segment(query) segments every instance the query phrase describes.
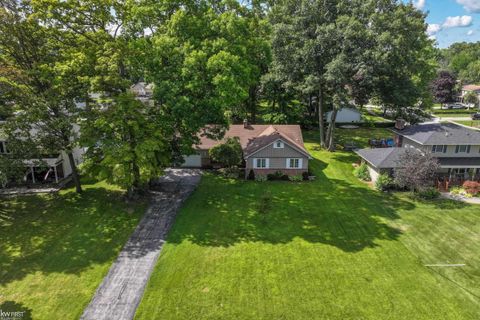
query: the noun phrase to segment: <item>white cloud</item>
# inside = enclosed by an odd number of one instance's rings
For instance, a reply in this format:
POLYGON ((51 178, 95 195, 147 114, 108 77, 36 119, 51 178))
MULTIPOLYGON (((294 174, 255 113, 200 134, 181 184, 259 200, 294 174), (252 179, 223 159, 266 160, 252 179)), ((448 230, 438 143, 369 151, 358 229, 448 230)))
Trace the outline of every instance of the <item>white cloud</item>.
POLYGON ((436 42, 437 38, 435 35, 432 35, 428 37, 430 40, 435 40, 436 42))
POLYGON ((467 16, 465 15, 463 16, 447 17, 445 21, 442 26, 444 28, 467 27, 468 27, 472 25, 473 19, 471 16, 467 16))
POLYGON ((469 30, 467 33, 468 36, 470 36, 474 34, 474 30, 469 30))
POLYGON ((440 31, 441 31, 442 26, 441 28, 440 24, 429 24, 427 28, 427 34, 430 35, 434 35, 440 31))
POLYGON ((414 2, 414 6, 418 9, 421 10, 425 7, 426 1, 427 0, 419 0, 414 2))
POLYGON ((464 6, 465 10, 472 12, 480 13, 480 0, 456 0, 457 2, 458 3, 464 6))

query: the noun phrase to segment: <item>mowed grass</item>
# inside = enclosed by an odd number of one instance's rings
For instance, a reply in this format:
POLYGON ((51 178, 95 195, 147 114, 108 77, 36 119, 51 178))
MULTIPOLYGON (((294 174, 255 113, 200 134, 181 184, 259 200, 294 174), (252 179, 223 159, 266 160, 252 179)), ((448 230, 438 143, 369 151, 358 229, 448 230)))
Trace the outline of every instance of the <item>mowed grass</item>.
POLYGON ((12 198, 0 197, 0 309, 4 311, 26 311, 21 319, 78 319, 99 285, 119 251, 137 224, 144 211, 145 203, 126 205, 119 190, 103 183, 86 184, 84 194, 78 195, 70 189, 57 195, 20 196, 12 198))
MULTIPOLYGON (((136 315, 137 319, 480 319, 480 263, 479 252, 480 230, 480 208, 447 201, 417 202, 402 194, 383 194, 375 192, 352 176, 352 164, 357 158, 350 153, 314 151, 316 133, 307 133, 305 138, 313 143, 306 144, 314 157, 310 165, 317 177, 317 181, 304 183, 235 181, 207 174, 181 211, 156 266, 136 315), (443 264, 466 263, 464 268, 429 268, 425 264, 443 264)), ((368 137, 388 134, 387 130, 368 129, 353 131, 339 129, 339 141, 358 135, 365 145, 368 137)))
POLYGON ((434 109, 436 110, 432 110, 433 114, 438 117, 442 118, 449 117, 453 118, 462 117, 469 117, 474 113, 478 111, 479 110, 473 109, 469 109, 471 110, 465 109, 434 109))
POLYGON ((454 121, 456 122, 463 125, 469 126, 475 128, 480 128, 480 120, 472 120, 468 121, 454 121))

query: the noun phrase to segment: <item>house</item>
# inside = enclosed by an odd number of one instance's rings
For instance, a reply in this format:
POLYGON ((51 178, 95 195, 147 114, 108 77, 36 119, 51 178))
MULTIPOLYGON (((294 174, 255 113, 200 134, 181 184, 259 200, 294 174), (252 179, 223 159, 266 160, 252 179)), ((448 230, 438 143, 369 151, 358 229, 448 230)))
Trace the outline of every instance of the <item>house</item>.
POLYGON ((480 174, 480 131, 472 128, 452 123, 432 123, 409 126, 404 126, 401 121, 397 121, 396 127, 392 130, 395 136, 395 143, 396 147, 392 148, 366 149, 357 150, 356 152, 368 166, 372 181, 376 181, 377 177, 383 173, 387 173, 391 174, 395 168, 401 167, 399 160, 402 154, 409 148, 414 148, 423 153, 432 153, 438 160, 441 168, 437 175, 440 177, 446 177, 450 179, 459 179, 463 180, 476 179, 480 174))
POLYGON ((466 85, 462 87, 462 91, 461 98, 463 102, 464 97, 470 92, 473 92, 477 94, 477 95, 480 102, 480 85, 466 85))
MULTIPOLYGON (((27 184, 58 183, 67 178, 72 174, 72 168, 69 161, 68 156, 64 151, 44 155, 38 159, 26 159, 22 161, 25 167, 25 174, 22 180, 27 184)), ((0 121, 0 157, 8 155, 9 153, 6 137, 1 134, 1 126, 4 122, 0 121)), ((75 148, 72 153, 76 165, 82 164, 83 160, 84 149, 80 148, 75 148)), ((74 125, 74 131, 79 132, 79 125, 74 125)), ((35 129, 32 129, 32 134, 35 134, 35 129)))
MULTIPOLYGON (((358 110, 350 108, 342 108, 337 112, 336 121, 338 123, 357 123, 361 122, 362 118, 361 114, 358 110)), ((331 123, 332 111, 330 111, 325 114, 325 118, 328 123, 331 123)))
POLYGON ((185 157, 183 167, 189 167, 206 168, 211 166, 212 162, 209 156, 209 150, 215 146, 224 142, 226 138, 234 137, 238 137, 243 151, 243 156, 247 175, 252 169, 256 175, 266 175, 279 171, 289 176, 301 174, 308 171, 308 163, 311 157, 305 148, 302 134, 300 126, 296 125, 251 125, 246 122, 241 125, 231 125, 225 134, 223 140, 215 140, 201 135, 200 142, 195 148, 197 152, 193 155, 185 157))

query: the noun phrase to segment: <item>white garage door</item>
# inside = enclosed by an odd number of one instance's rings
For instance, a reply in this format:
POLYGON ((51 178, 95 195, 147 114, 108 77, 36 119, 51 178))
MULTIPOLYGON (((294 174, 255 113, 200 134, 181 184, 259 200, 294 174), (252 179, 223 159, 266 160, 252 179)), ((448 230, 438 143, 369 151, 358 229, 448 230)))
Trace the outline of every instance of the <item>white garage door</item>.
POLYGON ((185 162, 184 163, 182 166, 182 167, 195 168, 200 168, 202 163, 200 155, 192 155, 184 157, 185 162))

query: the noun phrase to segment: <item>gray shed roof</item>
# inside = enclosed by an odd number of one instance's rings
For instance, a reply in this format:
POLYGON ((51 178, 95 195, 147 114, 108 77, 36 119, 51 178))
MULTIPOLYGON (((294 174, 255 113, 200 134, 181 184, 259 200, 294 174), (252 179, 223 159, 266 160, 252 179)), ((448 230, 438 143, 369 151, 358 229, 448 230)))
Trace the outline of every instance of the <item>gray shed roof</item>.
POLYGON ((403 130, 391 129, 396 133, 419 143, 426 145, 480 145, 480 131, 472 128, 470 128, 453 123, 431 123, 427 124, 422 124, 410 126, 407 127, 403 130))
POLYGON ((362 149, 354 151, 362 158, 376 168, 381 169, 385 169, 394 168, 398 167, 398 161, 401 155, 405 152, 406 148, 380 148, 376 149, 362 149))

